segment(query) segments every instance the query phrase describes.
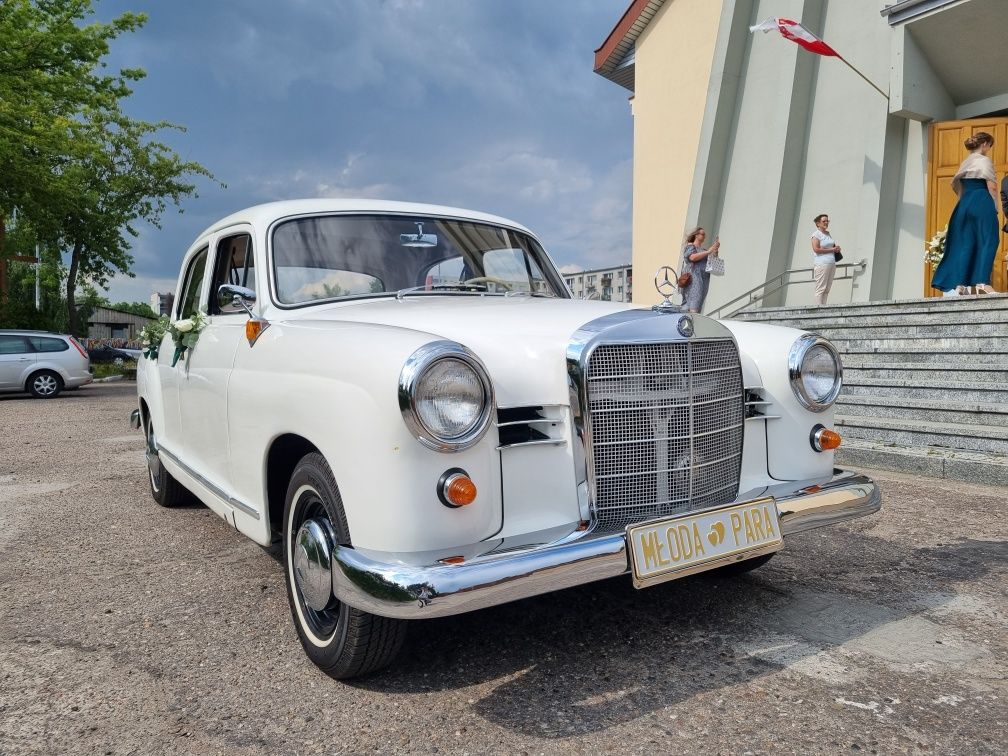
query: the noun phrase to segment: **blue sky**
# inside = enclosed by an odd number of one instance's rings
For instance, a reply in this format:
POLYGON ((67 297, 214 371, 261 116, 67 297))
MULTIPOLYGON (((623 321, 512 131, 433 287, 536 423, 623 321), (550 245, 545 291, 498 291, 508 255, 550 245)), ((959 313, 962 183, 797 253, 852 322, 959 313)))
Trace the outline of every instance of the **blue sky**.
POLYGON ((112 68, 137 66, 148 70, 126 107, 132 116, 186 125, 188 133, 166 135, 179 154, 205 164, 228 188, 201 182, 198 198, 185 201, 183 215, 169 210, 160 229, 145 228, 134 244, 136 279, 115 278, 107 295, 113 300, 148 301, 151 292, 173 290, 181 255, 200 231, 219 218, 246 206, 279 199, 319 196, 395 199, 460 206, 510 217, 535 230, 559 266, 596 267, 630 261, 632 122, 625 90, 593 73, 593 52, 625 10, 626 0, 360 0, 218 0, 167 2, 97 0, 98 19, 106 20, 128 9, 148 13, 144 29, 115 41, 108 61, 112 68))

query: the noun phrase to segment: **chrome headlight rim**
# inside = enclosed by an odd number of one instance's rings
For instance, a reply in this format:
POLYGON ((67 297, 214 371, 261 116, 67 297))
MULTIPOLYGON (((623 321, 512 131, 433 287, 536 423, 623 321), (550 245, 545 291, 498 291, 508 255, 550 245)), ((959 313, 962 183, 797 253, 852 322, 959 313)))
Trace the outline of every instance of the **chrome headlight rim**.
POLYGON ((486 368, 473 352, 457 342, 443 340, 429 343, 419 348, 406 360, 399 378, 398 397, 401 414, 407 426, 415 437, 426 447, 440 452, 454 452, 468 449, 480 441, 489 427, 495 402, 493 387, 486 368), (416 388, 426 372, 437 363, 448 358, 462 362, 474 371, 482 386, 484 398, 484 404, 475 424, 465 433, 455 437, 447 438, 440 436, 426 425, 420 415, 416 400, 416 388))
POLYGON ((814 412, 823 412, 834 404, 842 387, 842 379, 843 371, 841 358, 837 350, 826 338, 813 334, 804 334, 795 341, 790 350, 788 360, 789 378, 792 390, 802 406, 814 412), (802 367, 805 359, 812 348, 822 346, 831 354, 836 366, 836 373, 832 389, 824 399, 817 399, 809 395, 803 381, 802 367))

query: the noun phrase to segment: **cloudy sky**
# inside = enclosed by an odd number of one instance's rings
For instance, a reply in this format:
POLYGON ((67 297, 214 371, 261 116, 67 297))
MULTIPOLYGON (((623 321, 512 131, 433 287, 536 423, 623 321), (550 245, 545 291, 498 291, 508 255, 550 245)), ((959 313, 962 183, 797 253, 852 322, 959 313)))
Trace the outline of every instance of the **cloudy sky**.
POLYGON ((146 228, 134 245, 136 279, 116 278, 108 294, 112 300, 148 301, 151 291, 173 291, 181 255, 199 232, 220 217, 255 203, 299 197, 367 197, 455 205, 511 217, 536 231, 558 265, 589 268, 630 261, 632 125, 626 90, 592 73, 593 53, 625 9, 628 0, 212 0, 168 3, 139 0, 97 0, 98 18, 106 20, 128 9, 148 13, 144 29, 113 42, 110 66, 147 69, 126 109, 135 117, 176 122, 189 130, 167 138, 183 157, 204 163, 227 188, 201 182, 198 197, 184 202, 184 214, 166 213, 161 230, 146 228))

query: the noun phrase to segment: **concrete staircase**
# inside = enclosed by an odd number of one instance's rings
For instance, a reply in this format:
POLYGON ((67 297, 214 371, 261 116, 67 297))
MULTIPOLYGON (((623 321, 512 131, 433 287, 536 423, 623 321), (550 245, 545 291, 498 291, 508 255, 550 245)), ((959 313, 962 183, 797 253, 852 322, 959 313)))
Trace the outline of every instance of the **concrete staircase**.
POLYGON ((837 455, 838 464, 881 468, 990 485, 1008 485, 1008 296, 972 296, 790 308, 770 308, 740 313, 734 318, 792 326, 830 338, 843 357, 845 385, 836 405, 836 426, 845 439, 837 455))

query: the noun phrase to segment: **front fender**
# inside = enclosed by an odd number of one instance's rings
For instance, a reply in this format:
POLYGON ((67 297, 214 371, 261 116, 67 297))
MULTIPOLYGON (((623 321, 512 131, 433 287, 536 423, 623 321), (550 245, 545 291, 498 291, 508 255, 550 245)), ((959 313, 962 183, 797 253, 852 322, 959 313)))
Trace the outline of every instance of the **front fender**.
POLYGON ((500 531, 502 519, 500 468, 494 427, 475 446, 458 453, 437 452, 422 445, 408 429, 399 411, 398 379, 406 358, 421 346, 440 337, 419 331, 373 324, 297 322, 272 324, 252 347, 240 344, 228 389, 228 416, 232 478, 236 497, 268 514, 264 459, 271 442, 282 434, 296 434, 310 441, 326 457, 338 484, 354 547, 393 552, 429 551, 482 541, 500 531), (435 487, 443 472, 452 467, 462 467, 476 483, 479 493, 474 504, 453 510, 440 503, 435 487))
POLYGON ((788 355, 793 343, 806 332, 792 328, 740 321, 721 321, 735 336, 744 360, 751 359, 758 369, 765 397, 773 403, 765 407, 766 414, 775 417, 766 421, 768 457, 768 471, 771 477, 780 480, 798 480, 830 475, 834 465, 834 451, 815 452, 810 443, 810 434, 816 423, 832 429, 834 412, 832 407, 822 412, 813 412, 803 407, 796 398, 791 387, 788 369, 788 355))

